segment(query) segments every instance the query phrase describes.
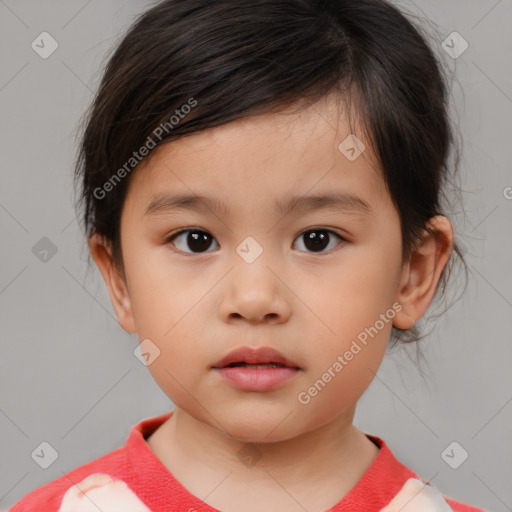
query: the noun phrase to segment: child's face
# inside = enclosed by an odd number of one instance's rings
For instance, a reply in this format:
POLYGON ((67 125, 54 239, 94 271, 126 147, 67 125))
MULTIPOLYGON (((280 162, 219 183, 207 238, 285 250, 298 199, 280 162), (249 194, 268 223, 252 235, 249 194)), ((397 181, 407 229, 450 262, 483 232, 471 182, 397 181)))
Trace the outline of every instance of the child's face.
POLYGON ((271 114, 241 120, 159 147, 147 166, 139 168, 132 177, 121 219, 121 240, 127 287, 124 313, 118 313, 122 326, 143 340, 149 338, 161 353, 148 367, 156 382, 177 406, 199 420, 247 441, 288 439, 342 417, 350 424, 356 405, 381 363, 396 313, 396 300, 402 277, 400 218, 367 149, 352 162, 337 147, 351 133, 346 119, 339 119, 333 102, 323 102, 294 117, 271 114), (226 382, 212 366, 231 351, 240 346, 271 346, 302 369, 272 391, 244 391, 226 382), (332 206, 279 213, 274 208, 275 201, 285 205, 291 198, 334 193, 355 195, 369 204, 371 210, 332 206), (194 209, 145 211, 155 198, 163 196, 190 195, 208 197, 226 206, 220 211, 200 201, 194 209), (200 229, 210 235, 201 246, 188 232, 167 243, 168 236, 182 228, 200 229), (314 228, 321 228, 313 241, 307 240, 314 228), (255 256, 260 247, 263 252, 252 262, 244 255, 255 256))

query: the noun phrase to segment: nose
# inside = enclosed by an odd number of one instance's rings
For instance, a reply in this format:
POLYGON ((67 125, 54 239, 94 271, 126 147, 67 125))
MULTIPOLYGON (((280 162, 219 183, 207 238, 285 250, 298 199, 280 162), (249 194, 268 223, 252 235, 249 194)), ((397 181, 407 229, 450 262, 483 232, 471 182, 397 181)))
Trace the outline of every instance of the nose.
POLYGON ((254 324, 265 323, 279 324, 287 321, 291 314, 290 293, 286 285, 286 276, 281 276, 279 271, 274 268, 268 266, 266 260, 258 260, 249 264, 244 261, 237 262, 234 269, 229 273, 223 287, 221 301, 219 307, 219 315, 224 322, 230 323, 244 321, 254 324))

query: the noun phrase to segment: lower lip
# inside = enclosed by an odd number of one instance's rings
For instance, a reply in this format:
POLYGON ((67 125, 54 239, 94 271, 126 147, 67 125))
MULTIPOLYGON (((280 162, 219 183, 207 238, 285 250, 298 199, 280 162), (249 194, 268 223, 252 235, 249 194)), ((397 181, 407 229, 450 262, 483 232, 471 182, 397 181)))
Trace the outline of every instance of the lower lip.
POLYGON ((298 374, 300 370, 289 367, 266 368, 234 367, 225 367, 223 368, 215 368, 222 378, 232 385, 244 391, 258 391, 256 392, 268 391, 277 388, 285 383, 298 374))

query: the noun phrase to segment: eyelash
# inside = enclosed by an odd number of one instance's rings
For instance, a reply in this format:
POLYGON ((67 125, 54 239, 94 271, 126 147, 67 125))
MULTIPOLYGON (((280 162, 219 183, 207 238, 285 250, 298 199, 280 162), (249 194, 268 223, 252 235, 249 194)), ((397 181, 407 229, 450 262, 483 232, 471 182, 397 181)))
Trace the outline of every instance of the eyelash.
MULTIPOLYGON (((338 243, 335 247, 345 242, 348 242, 344 237, 332 230, 322 227, 311 227, 304 230, 298 234, 294 241, 298 239, 306 233, 315 231, 319 231, 326 232, 340 239, 340 243, 338 243)), ((165 240, 165 244, 171 244, 179 235, 190 232, 211 234, 207 231, 199 228, 184 228, 170 234, 165 240)), ((206 250, 208 251, 193 253, 195 252, 188 252, 177 249, 179 253, 183 253, 189 255, 203 255, 207 254, 213 251, 206 250)), ((302 251, 311 254, 322 254, 329 253, 333 251, 333 249, 329 249, 331 250, 318 252, 310 251, 302 251)), ((212 236, 213 240, 216 239, 212 236)))

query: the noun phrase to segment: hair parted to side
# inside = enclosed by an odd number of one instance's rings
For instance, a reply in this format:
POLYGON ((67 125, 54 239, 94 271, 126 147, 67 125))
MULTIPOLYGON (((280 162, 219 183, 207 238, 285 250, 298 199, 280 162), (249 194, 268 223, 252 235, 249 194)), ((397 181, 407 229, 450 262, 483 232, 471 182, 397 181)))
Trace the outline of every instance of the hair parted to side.
MULTIPOLYGON (((430 218, 443 213, 441 206, 445 187, 455 175, 459 160, 459 152, 452 170, 448 162, 451 148, 457 150, 448 114, 448 90, 442 67, 419 30, 400 10, 385 0, 219 0, 163 0, 139 15, 110 56, 95 98, 83 121, 75 172, 80 191, 76 206, 87 238, 96 232, 110 245, 114 260, 124 273, 120 237, 120 219, 128 184, 139 161, 132 155, 141 148, 149 148, 149 153, 141 161, 148 162, 154 148, 184 136, 252 115, 278 111, 296 104, 303 109, 333 92, 358 117, 362 132, 356 135, 373 149, 378 158, 384 180, 400 217, 404 261, 410 257, 421 234, 432 229, 426 224, 430 218)), ((452 256, 442 275, 434 300, 444 294, 456 254, 462 263, 467 277, 467 265, 456 241, 452 256)), ((423 339, 416 325, 407 330, 393 328, 392 341, 408 343, 423 339)))

